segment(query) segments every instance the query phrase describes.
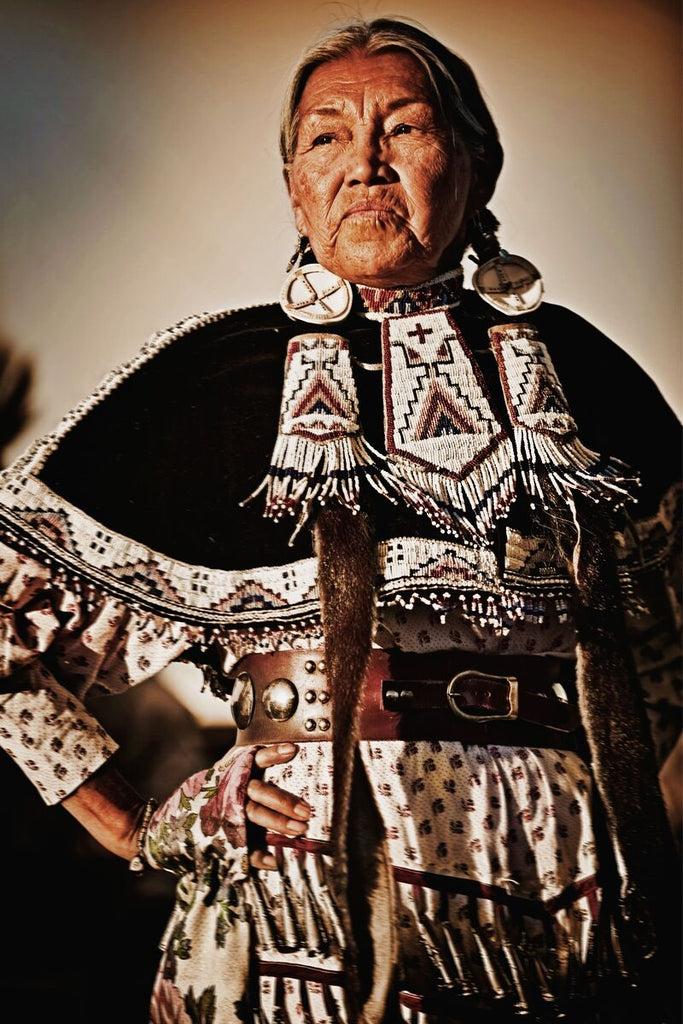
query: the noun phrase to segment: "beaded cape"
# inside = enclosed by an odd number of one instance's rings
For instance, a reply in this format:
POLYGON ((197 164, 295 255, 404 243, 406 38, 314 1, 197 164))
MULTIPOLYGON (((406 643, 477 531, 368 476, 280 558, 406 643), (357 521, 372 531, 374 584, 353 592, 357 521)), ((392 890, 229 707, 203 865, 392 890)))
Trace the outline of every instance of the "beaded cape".
MULTIPOLYGON (((260 500, 247 500, 262 484, 278 440, 287 350, 303 332, 275 306, 192 317, 153 337, 134 359, 115 370, 93 394, 0 476, 0 520, 10 535, 85 590, 111 593, 138 607, 205 630, 301 629, 320 615, 309 531, 300 531, 290 545, 292 522, 269 523, 260 500)), ((379 547, 378 602, 412 604, 420 600, 442 611, 455 606, 500 630, 519 617, 542 617, 549 604, 563 615, 571 598, 571 583, 513 503, 506 520, 496 520, 494 503, 483 518, 483 543, 456 531, 443 532, 439 518, 451 493, 442 479, 435 482, 436 503, 421 486, 429 473, 411 474, 388 460, 381 410, 386 403, 384 373, 359 371, 359 362, 382 360, 381 326, 366 291, 339 332, 348 343, 344 373, 353 377, 366 452, 377 452, 386 474, 364 482, 362 501, 373 510, 379 547), (418 500, 383 501, 381 488, 418 500)), ((541 339, 562 390, 560 417, 574 419, 583 450, 606 456, 594 475, 609 479, 610 467, 624 463, 641 471, 636 531, 624 517, 620 534, 621 578, 626 597, 636 591, 635 578, 667 555, 659 501, 679 475, 675 447, 651 446, 652 437, 678 437, 679 423, 654 384, 626 353, 574 313, 547 303, 526 318, 527 348, 541 339)), ((467 291, 444 305, 454 335, 465 341, 479 378, 490 357, 490 336, 501 337, 495 313, 467 291)), ((502 419, 507 402, 497 371, 489 365, 480 399, 502 419)), ((454 435, 438 432, 444 409, 437 394, 429 408, 437 444, 452 444, 454 435)), ((400 311, 395 330, 404 330, 412 314, 409 298, 388 300, 400 311)), ((497 501, 508 507, 512 485, 509 467, 497 501)), ((523 430, 520 418, 507 428, 508 437, 523 430)), ((551 388, 545 400, 561 401, 551 388)), ((464 525, 471 518, 465 503, 464 525)), ((400 424, 391 436, 400 440, 400 424)))

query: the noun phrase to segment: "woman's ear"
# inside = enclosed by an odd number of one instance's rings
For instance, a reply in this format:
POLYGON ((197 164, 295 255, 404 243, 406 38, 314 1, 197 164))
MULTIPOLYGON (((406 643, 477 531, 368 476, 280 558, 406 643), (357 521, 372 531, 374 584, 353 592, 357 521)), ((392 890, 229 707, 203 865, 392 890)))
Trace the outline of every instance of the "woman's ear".
POLYGON ((308 236, 307 222, 299 201, 297 188, 292 174, 290 165, 284 165, 283 170, 283 175, 293 214, 296 228, 299 234, 303 236, 308 236))

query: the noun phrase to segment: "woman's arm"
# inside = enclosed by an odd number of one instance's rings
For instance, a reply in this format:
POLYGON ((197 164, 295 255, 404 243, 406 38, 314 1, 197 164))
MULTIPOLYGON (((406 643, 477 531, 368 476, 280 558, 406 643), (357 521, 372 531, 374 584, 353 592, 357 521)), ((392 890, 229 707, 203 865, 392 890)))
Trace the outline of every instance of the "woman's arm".
POLYGON ((127 781, 117 769, 107 764, 83 783, 60 803, 89 833, 95 840, 112 853, 130 861, 138 852, 137 839, 146 805, 146 801, 127 781))
MULTIPOLYGON (((112 853, 129 861, 138 854, 138 837, 146 805, 146 801, 112 764, 106 764, 60 803, 77 820, 99 844, 112 853)), ((247 786, 248 801, 245 808, 247 819, 260 830, 276 832, 291 836, 300 836, 307 830, 310 807, 298 797, 260 779, 252 779, 247 786)), ((260 770, 290 761, 299 749, 293 744, 288 743, 260 748, 253 759, 260 770)), ((254 868, 276 868, 275 859, 263 846, 251 851, 250 861, 254 868)))

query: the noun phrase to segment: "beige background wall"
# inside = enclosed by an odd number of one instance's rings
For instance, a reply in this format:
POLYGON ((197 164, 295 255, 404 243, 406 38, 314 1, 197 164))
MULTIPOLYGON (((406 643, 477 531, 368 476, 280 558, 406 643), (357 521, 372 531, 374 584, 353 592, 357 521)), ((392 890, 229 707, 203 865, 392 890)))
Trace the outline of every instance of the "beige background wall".
POLYGON ((683 406, 681 348, 680 25, 678 5, 664 0, 527 0, 523 5, 499 0, 380 0, 353 5, 297 0, 244 3, 44 0, 0 0, 0 144, 2 148, 0 267, 0 329, 36 362, 35 418, 16 448, 50 426, 115 364, 133 354, 149 333, 195 311, 266 301, 276 297, 295 236, 280 177, 276 143, 277 113, 287 73, 305 44, 328 25, 353 15, 403 14, 419 21, 473 64, 499 126, 507 157, 492 208, 503 224, 503 244, 534 259, 544 274, 548 299, 574 308, 614 338, 650 372, 678 412, 683 406))
MULTIPOLYGON (((411 16, 472 63, 501 132, 507 160, 491 207, 503 223, 502 244, 536 261, 545 278, 547 299, 569 306, 599 326, 644 365, 679 414, 683 406, 681 351, 680 13, 677 4, 659 0, 527 0, 522 5, 504 0, 398 0, 341 4, 304 0, 239 3, 120 0, 0 0, 0 211, 0 332, 35 362, 34 417, 10 455, 48 429, 114 365, 134 354, 149 333, 194 312, 268 301, 277 296, 295 235, 281 180, 275 137, 279 105, 289 70, 304 46, 324 28, 357 14, 411 16)), ((209 698, 194 707, 211 719, 213 706, 209 698)))

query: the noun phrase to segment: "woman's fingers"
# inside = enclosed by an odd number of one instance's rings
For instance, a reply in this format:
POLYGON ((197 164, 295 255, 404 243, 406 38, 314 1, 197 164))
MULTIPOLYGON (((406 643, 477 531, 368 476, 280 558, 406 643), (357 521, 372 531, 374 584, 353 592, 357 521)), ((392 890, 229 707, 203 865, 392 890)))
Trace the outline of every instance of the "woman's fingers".
POLYGON ((308 804, 297 796, 282 789, 274 784, 258 779, 251 779, 247 786, 247 795, 249 800, 264 807, 300 821, 307 821, 310 816, 310 808, 308 804))
MULTIPOLYGON (((299 837, 306 832, 311 811, 309 805, 298 797, 273 784, 254 777, 248 784, 245 810, 247 818, 251 823, 267 831, 274 832, 292 837, 299 837)), ((257 768, 263 769, 290 761, 297 754, 298 747, 291 742, 261 747, 256 753, 254 758, 257 768)), ((249 858, 251 866, 257 869, 276 869, 276 859, 265 847, 252 850, 249 858)))
POLYGON ((247 786, 246 816, 251 822, 268 830, 292 836, 302 835, 307 830, 307 823, 310 816, 310 807, 296 796, 287 792, 272 784, 253 778, 247 786))
POLYGON ((257 766, 262 769, 269 767, 276 764, 281 764, 291 760, 298 750, 298 746, 293 743, 287 742, 285 743, 275 744, 262 747, 256 752, 254 759, 257 766))
POLYGON ((251 866, 259 870, 277 870, 277 863, 274 855, 266 850, 261 849, 257 849, 250 854, 249 861, 251 866))

